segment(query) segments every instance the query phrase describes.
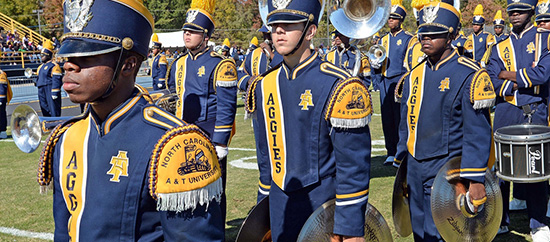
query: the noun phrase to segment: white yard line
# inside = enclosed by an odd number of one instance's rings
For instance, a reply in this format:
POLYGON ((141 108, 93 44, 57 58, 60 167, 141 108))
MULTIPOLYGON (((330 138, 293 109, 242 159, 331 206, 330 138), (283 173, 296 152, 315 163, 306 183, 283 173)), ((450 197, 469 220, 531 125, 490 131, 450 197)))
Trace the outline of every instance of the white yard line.
POLYGON ((7 234, 20 237, 33 238, 35 238, 47 240, 54 240, 54 235, 51 233, 42 233, 26 231, 13 228, 1 227, 0 228, 0 233, 7 234))

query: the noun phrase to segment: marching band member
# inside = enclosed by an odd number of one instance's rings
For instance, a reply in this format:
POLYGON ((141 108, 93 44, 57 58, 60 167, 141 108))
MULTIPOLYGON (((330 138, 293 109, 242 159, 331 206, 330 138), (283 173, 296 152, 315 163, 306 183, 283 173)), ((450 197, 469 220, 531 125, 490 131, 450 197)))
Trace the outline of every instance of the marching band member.
POLYGON ((4 139, 7 138, 6 129, 7 131, 7 116, 6 109, 7 105, 11 100, 12 96, 12 92, 6 73, 1 70, 0 71, 0 139, 4 139))
POLYGON ((401 4, 400 0, 393 0, 391 12, 388 21, 390 32, 379 40, 378 43, 386 48, 386 60, 382 63, 371 63, 371 67, 373 71, 373 79, 380 79, 380 96, 382 124, 387 155, 384 165, 392 165, 395 157, 397 143, 399 139, 398 134, 398 128, 400 120, 399 108, 399 104, 394 101, 394 92, 396 85, 402 76, 407 70, 403 64, 406 56, 406 52, 417 40, 409 33, 403 30, 401 26, 407 14, 405 9, 401 4))
MULTIPOLYGON (((264 24, 258 31, 262 33, 264 40, 260 46, 249 53, 245 58, 245 60, 239 69, 239 79, 238 86, 240 90, 245 91, 247 90, 250 83, 258 76, 264 73, 273 67, 279 65, 282 61, 283 57, 273 50, 271 39, 271 33, 264 24)), ((270 162, 261 162, 267 160, 258 159, 259 175, 257 202, 259 202, 264 198, 268 196, 271 187, 270 162)), ((257 158, 266 154, 260 154, 265 150, 261 148, 264 143, 259 137, 261 135, 257 132, 263 132, 262 130, 258 129, 257 118, 253 116, 252 117, 253 126, 256 145, 257 158)))
POLYGON ((330 62, 335 65, 347 71, 353 75, 357 64, 361 65, 358 70, 357 76, 364 81, 366 86, 368 87, 371 85, 370 74, 371 76, 370 64, 367 57, 362 54, 360 50, 355 47, 350 45, 350 38, 344 35, 337 30, 333 30, 334 38, 334 42, 336 47, 324 56, 324 60, 330 62))
POLYGON ((165 55, 161 53, 162 44, 163 43, 159 42, 158 36, 155 32, 152 37, 153 47, 153 59, 151 67, 152 69, 151 74, 153 81, 153 90, 159 90, 166 89, 166 74, 167 70, 168 62, 165 55))
MULTIPOLYGON (((507 12, 513 27, 509 37, 493 47, 487 69, 498 95, 494 119, 494 131, 502 127, 517 124, 523 124, 528 122, 528 117, 524 114, 524 110, 531 110, 532 124, 538 124, 547 125, 548 110, 547 106, 548 92, 548 77, 550 73, 545 73, 548 68, 550 57, 548 53, 548 33, 542 30, 538 31, 533 25, 530 20, 534 12, 536 0, 508 0, 507 12)), ((530 220, 531 235, 534 241, 550 241, 550 231, 545 223, 546 217, 547 193, 548 181, 538 183, 514 183, 514 188, 525 191, 526 195, 528 215, 530 220)), ((502 182, 501 186, 504 212, 500 232, 507 232, 509 221, 508 211, 509 207, 509 182, 502 182)))
POLYGON ((228 38, 225 38, 222 44, 221 51, 221 55, 228 58, 228 57, 232 57, 231 56, 230 52, 231 46, 230 42, 228 38))
POLYGON ((473 60, 463 57, 451 46, 459 21, 459 13, 453 6, 444 2, 429 2, 419 13, 420 23, 418 33, 423 52, 429 57, 405 75, 401 103, 400 141, 396 160, 406 160, 409 191, 409 202, 412 228, 415 241, 443 241, 433 221, 430 204, 431 187, 438 172, 443 165, 454 157, 461 156, 460 178, 469 181, 469 191, 471 202, 477 207, 485 202, 484 178, 491 146, 491 127, 489 114, 495 95, 487 72, 479 67, 473 60))
POLYGON ((273 241, 296 241, 299 233, 304 224, 313 211, 329 200, 336 199, 333 233, 332 238, 336 241, 351 239, 363 242, 364 230, 364 218, 369 188, 370 152, 370 136, 368 124, 372 108, 368 90, 360 79, 350 76, 348 72, 330 63, 322 61, 309 47, 316 33, 321 9, 321 2, 317 0, 302 0, 298 1, 268 1, 267 25, 271 26, 274 46, 284 58, 282 65, 272 69, 250 84, 245 105, 248 112, 257 116, 260 133, 260 139, 266 144, 258 162, 271 163, 271 187, 269 195, 270 218, 273 241))
POLYGON ((194 125, 187 124, 156 106, 148 95, 135 88, 135 80, 141 63, 147 54, 154 23, 153 17, 140 0, 98 0, 80 4, 64 1, 65 29, 58 55, 67 58, 64 68, 66 72, 63 86, 72 102, 89 104, 83 114, 72 118, 53 130, 43 149, 39 169, 38 180, 41 186, 53 186, 53 209, 55 225, 54 241, 224 241, 224 228, 219 201, 222 193, 221 174, 214 146, 204 132, 194 125), (86 18, 74 18, 73 14, 90 16, 86 18))
POLYGON ((40 65, 37 69, 37 80, 36 85, 38 88, 38 96, 43 117, 59 117, 61 114, 61 105, 62 107, 61 93, 62 77, 63 73, 59 64, 52 60, 53 54, 53 45, 48 39, 44 44, 41 54, 43 64, 40 65))
POLYGON ((536 11, 535 9, 536 15, 535 22, 537 23, 537 27, 542 28, 549 30, 550 30, 550 0, 540 0, 537 4, 536 11))
MULTIPOLYGON (((467 52, 471 55, 473 59, 480 63, 485 53, 491 44, 495 43, 495 39, 493 35, 487 32, 483 31, 483 27, 485 22, 485 19, 483 15, 483 6, 479 3, 474 10, 474 15, 472 24, 473 32, 468 38, 468 43, 465 44, 467 52)), ((482 63, 483 67, 486 63, 482 63)))
MULTIPOLYGON (((457 31, 458 33, 455 38, 452 42, 452 46, 458 51, 460 55, 465 55, 465 48, 467 48, 466 46, 465 45, 468 39, 464 34, 462 30, 462 22, 461 24, 462 19, 462 15, 459 9, 458 11, 460 15, 460 22, 459 20, 457 31)), ((472 48, 471 46, 468 48, 472 48)), ((470 43, 471 45, 471 42, 467 42, 470 43)))
POLYGON ((500 42, 505 39, 508 38, 509 35, 505 33, 504 34, 504 30, 505 22, 503 18, 502 19, 502 14, 501 10, 498 10, 494 18, 493 23, 495 35, 494 34, 495 40, 495 44, 500 42))
MULTIPOLYGON (((210 137, 215 146, 221 164, 224 192, 226 187, 226 171, 228 147, 236 114, 237 90, 237 70, 234 60, 218 54, 209 48, 207 44, 215 28, 212 16, 215 6, 215 0, 193 0, 190 8, 187 13, 186 21, 183 26, 185 44, 188 52, 172 62, 168 77, 168 86, 178 94, 179 98, 176 105, 176 116, 189 123, 196 124, 210 137)), ((221 203, 224 222, 226 207, 225 191, 221 203)), ((229 46, 228 39, 225 43, 229 46)))

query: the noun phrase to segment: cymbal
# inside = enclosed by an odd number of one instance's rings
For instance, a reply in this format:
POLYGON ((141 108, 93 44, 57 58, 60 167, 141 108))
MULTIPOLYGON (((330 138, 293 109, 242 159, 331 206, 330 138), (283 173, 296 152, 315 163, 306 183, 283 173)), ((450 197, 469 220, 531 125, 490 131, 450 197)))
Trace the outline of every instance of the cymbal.
POLYGON ((258 242, 271 241, 270 219, 269 210, 269 197, 265 197, 253 208, 247 217, 244 221, 237 235, 236 242, 258 242))
POLYGON ((412 228, 409 207, 407 181, 406 177, 407 173, 406 161, 403 161, 399 167, 397 171, 395 179, 393 188, 392 203, 392 214, 394 226, 397 233, 402 237, 406 237, 412 234, 412 228))
POLYGON ((465 209, 462 209, 459 201, 462 197, 460 189, 465 189, 461 186, 468 187, 468 182, 464 181, 460 181, 459 173, 461 157, 455 157, 445 164, 438 173, 434 181, 432 189, 431 202, 432 216, 436 226, 443 239, 449 242, 457 241, 492 241, 496 235, 500 225, 502 214, 502 198, 500 189, 495 174, 488 169, 485 176, 485 185, 487 200, 482 210, 475 214, 468 213, 465 209), (457 188, 459 191, 457 195, 457 188))
MULTIPOLYGON (((314 212, 308 219, 302 228, 297 241, 301 242, 312 241, 316 241, 321 242, 326 241, 330 241, 332 235, 334 223, 335 199, 328 201, 318 208, 314 212)), ((373 205, 367 203, 365 217, 365 241, 393 241, 392 235, 388 225, 383 217, 373 205)))

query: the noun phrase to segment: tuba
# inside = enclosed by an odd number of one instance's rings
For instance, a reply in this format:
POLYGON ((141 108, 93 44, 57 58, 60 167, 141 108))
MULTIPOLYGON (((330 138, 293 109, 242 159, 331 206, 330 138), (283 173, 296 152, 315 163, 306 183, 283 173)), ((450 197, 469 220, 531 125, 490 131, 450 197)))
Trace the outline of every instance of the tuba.
MULTIPOLYGON (((366 38, 370 37, 380 30, 385 24, 389 18, 391 6, 391 1, 387 0, 330 0, 328 12, 332 24, 342 34, 353 39, 351 43, 354 47, 366 55, 372 63, 381 63, 386 57, 386 51, 384 47, 380 45, 374 45, 365 53, 361 50, 366 47, 367 43, 366 38)), ((355 61, 355 66, 352 75, 355 76, 359 74, 361 59, 358 54, 355 61)))
POLYGON ((72 117, 39 117, 37 113, 28 105, 23 104, 16 107, 12 114, 10 124, 13 139, 18 148, 25 153, 32 153, 37 149, 41 142, 42 136, 49 133, 58 125, 71 118, 72 117))

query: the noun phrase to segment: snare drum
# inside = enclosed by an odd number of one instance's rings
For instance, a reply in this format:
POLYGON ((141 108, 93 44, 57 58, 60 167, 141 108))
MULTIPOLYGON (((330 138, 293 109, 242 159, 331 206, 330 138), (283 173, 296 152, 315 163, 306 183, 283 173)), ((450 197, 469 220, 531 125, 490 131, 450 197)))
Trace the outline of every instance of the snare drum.
POLYGON ((497 176, 503 180, 521 183, 528 183, 541 182, 550 179, 550 127, 539 125, 514 125, 500 128, 496 131, 494 136, 496 156, 496 161, 495 163, 497 176))

